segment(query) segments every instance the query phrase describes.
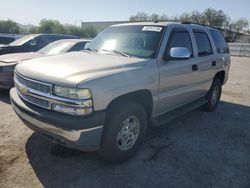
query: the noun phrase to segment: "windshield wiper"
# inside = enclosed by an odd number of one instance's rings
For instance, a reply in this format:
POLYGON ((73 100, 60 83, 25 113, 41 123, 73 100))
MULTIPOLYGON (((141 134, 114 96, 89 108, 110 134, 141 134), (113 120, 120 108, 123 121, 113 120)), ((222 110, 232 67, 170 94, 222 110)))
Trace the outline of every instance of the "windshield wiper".
POLYGON ((130 55, 124 52, 123 52, 116 50, 111 50, 103 49, 102 51, 110 52, 114 52, 113 53, 121 55, 125 57, 132 57, 130 55))

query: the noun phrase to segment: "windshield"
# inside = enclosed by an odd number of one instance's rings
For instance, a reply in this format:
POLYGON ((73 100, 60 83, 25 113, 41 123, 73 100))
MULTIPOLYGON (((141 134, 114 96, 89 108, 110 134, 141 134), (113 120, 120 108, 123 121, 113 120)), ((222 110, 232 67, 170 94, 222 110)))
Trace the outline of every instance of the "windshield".
POLYGON ((12 46, 20 46, 24 44, 30 40, 34 38, 34 35, 29 35, 25 36, 17 40, 16 40, 8 45, 12 46))
POLYGON ((109 52, 119 52, 130 56, 134 56, 142 58, 149 58, 154 57, 158 48, 162 35, 163 31, 163 27, 157 26, 150 26, 135 25, 131 26, 118 26, 110 27, 106 29, 95 38, 91 41, 87 48, 93 50, 106 53, 109 52))
POLYGON ((51 55, 56 54, 67 52, 74 44, 73 42, 57 41, 52 43, 51 43, 40 50, 38 52, 45 54, 51 55))

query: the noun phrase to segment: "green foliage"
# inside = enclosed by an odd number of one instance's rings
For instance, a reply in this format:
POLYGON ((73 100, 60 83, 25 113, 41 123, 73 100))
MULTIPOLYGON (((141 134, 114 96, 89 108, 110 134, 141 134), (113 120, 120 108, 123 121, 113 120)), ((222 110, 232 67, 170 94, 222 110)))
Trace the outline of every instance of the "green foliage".
POLYGON ((5 20, 0 20, 0 33, 13 33, 17 34, 20 33, 20 28, 17 23, 11 20, 3 21, 5 20))
POLYGON ((149 17, 148 14, 147 14, 143 12, 138 12, 137 15, 133 16, 132 15, 129 19, 129 21, 149 21, 149 17))
POLYGON ((229 26, 229 29, 233 31, 238 32, 245 30, 247 30, 249 26, 249 24, 248 20, 242 18, 242 19, 237 20, 236 22, 232 22, 229 26))
POLYGON ((210 8, 208 8, 202 12, 196 11, 188 12, 184 13, 179 16, 169 17, 166 15, 161 15, 155 14, 149 15, 143 12, 139 12, 135 15, 132 15, 129 19, 129 21, 146 21, 167 20, 177 20, 182 22, 184 21, 191 22, 208 25, 210 26, 222 28, 226 29, 230 29, 237 32, 244 30, 247 30, 247 27, 249 27, 249 24, 247 20, 243 19, 239 19, 238 21, 231 23, 230 20, 231 20, 229 16, 225 14, 222 10, 217 10, 210 8))
POLYGON ((80 27, 68 24, 62 24, 58 21, 56 20, 46 19, 42 19, 38 27, 35 27, 30 29, 30 33, 47 33, 52 34, 50 33, 63 34, 72 35, 81 37, 86 38, 92 38, 96 36, 97 34, 96 30, 93 28, 89 28, 83 29, 80 27))
POLYGON ((37 27, 37 32, 40 33, 46 33, 50 34, 53 33, 64 34, 66 32, 64 27, 60 22, 56 20, 52 20, 42 19, 40 22, 38 29, 37 27))
POLYGON ((211 8, 207 8, 204 12, 201 13, 201 19, 202 23, 208 25, 216 27, 220 27, 224 28, 228 27, 230 19, 222 10, 216 10, 211 8))

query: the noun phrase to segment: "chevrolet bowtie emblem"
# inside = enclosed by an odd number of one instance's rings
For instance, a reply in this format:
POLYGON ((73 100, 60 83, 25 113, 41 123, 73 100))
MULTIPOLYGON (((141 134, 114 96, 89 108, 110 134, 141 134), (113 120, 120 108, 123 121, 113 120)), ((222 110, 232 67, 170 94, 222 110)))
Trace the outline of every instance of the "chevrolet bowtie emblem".
POLYGON ((24 95, 27 95, 28 93, 28 88, 25 86, 20 86, 19 84, 19 88, 20 92, 24 95))

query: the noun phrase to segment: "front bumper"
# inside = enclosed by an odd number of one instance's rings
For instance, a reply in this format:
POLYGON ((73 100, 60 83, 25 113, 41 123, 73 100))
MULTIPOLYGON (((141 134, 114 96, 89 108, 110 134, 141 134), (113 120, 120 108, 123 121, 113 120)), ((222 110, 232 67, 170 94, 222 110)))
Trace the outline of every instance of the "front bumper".
POLYGON ((19 97, 15 88, 10 89, 10 95, 11 103, 13 108, 17 114, 26 125, 33 130, 44 135, 48 138, 52 139, 53 141, 68 147, 74 148, 85 151, 89 151, 98 150, 100 146, 103 128, 104 123, 106 114, 105 111, 96 112, 89 116, 84 117, 72 116, 59 113, 44 109, 31 104, 24 101, 19 97))

